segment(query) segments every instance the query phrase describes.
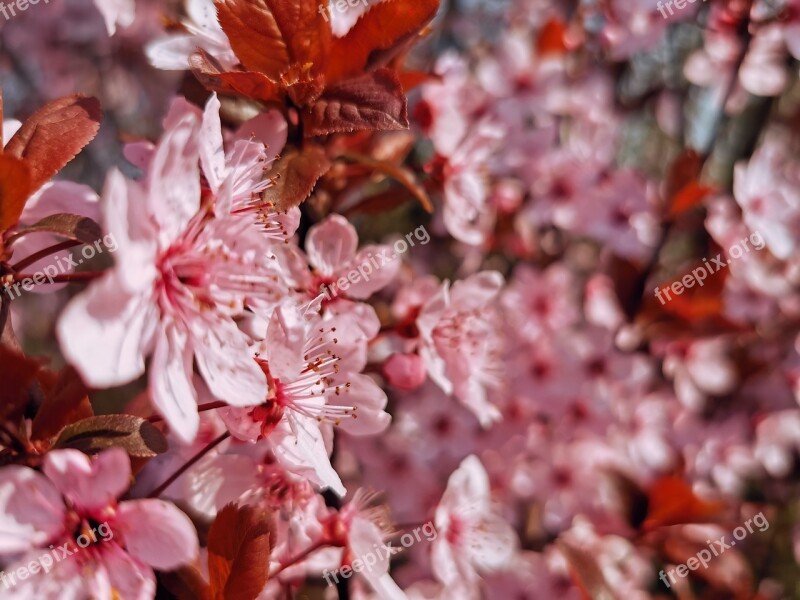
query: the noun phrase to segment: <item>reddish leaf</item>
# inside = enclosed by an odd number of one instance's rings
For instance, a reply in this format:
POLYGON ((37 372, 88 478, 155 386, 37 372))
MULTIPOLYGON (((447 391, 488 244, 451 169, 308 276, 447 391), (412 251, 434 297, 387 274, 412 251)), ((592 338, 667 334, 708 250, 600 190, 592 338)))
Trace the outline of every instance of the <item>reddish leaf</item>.
POLYGON ((267 0, 215 0, 220 24, 230 41, 232 49, 246 69, 263 73, 277 81, 290 64, 289 51, 283 35, 267 0))
POLYGON ((702 169, 705 159, 693 149, 688 149, 680 154, 673 162, 666 176, 665 180, 664 195, 667 202, 671 204, 673 200, 678 194, 682 190, 692 182, 696 180, 702 169))
POLYGON ((345 154, 342 158, 367 166, 392 178, 406 188, 417 199, 427 212, 433 213, 433 206, 427 193, 423 187, 417 182, 413 172, 403 167, 388 162, 375 160, 370 157, 350 154, 345 154))
MULTIPOLYGON (((663 307, 658 300, 654 306, 658 305, 665 311, 689 322, 696 322, 721 316, 723 307, 723 294, 728 273, 727 268, 707 276, 703 286, 695 285, 691 288, 684 288, 682 295, 677 295, 669 289, 673 281, 664 282, 657 287, 662 290, 664 301, 663 307)), ((698 269, 703 265, 697 265, 698 269)))
MULTIPOLYGON (((714 557, 704 568, 693 571, 689 577, 701 579, 720 593, 712 594, 708 588, 703 597, 722 598, 735 598, 739 600, 754 600, 758 597, 752 595, 753 585, 753 576, 752 571, 745 557, 736 548, 732 548, 714 557)), ((708 535, 702 531, 696 532, 682 528, 674 528, 667 532, 663 545, 663 553, 669 562, 678 565, 685 563, 688 557, 695 556, 704 549, 710 553, 707 541, 708 535)))
POLYGON ((210 584, 213 596, 227 600, 253 600, 258 597, 268 580, 270 548, 270 519, 268 513, 258 512, 254 507, 228 504, 218 514, 209 531, 208 538, 208 568, 210 584))
POLYGON ((691 181, 672 198, 669 209, 669 217, 674 218, 698 205, 708 196, 715 192, 715 188, 703 185, 696 181, 691 181))
POLYGON ((49 180, 78 154, 96 135, 100 125, 101 117, 100 104, 96 98, 74 95, 49 102, 27 119, 5 147, 6 154, 25 159, 31 171, 31 186, 34 191, 49 180))
POLYGON ((725 505, 720 502, 708 502, 695 496, 689 484, 679 477, 675 476, 665 476, 653 483, 648 491, 649 508, 647 517, 644 522, 642 527, 645 532, 656 528, 670 525, 694 523, 708 523, 721 513, 725 505))
POLYGON ((4 155, 0 157, 0 234, 17 224, 26 202, 32 191, 31 176, 30 170, 27 164, 17 158, 4 155))
POLYGON ((45 400, 37 412, 32 424, 31 441, 37 441, 48 440, 56 436, 65 427, 80 420, 94 416, 86 389, 77 373, 70 366, 57 373, 42 371, 39 375, 39 381, 45 394, 45 400))
POLYGON ((93 454, 110 447, 122 447, 131 457, 150 458, 167 451, 167 443, 162 433, 151 424, 142 418, 130 415, 117 414, 90 417, 69 425, 62 431, 54 446, 61 448, 74 448, 88 454, 93 454))
POLYGON ((418 34, 425 25, 435 16, 440 4, 439 0, 387 0, 369 8, 344 38, 333 38, 330 60, 326 72, 328 83, 331 84, 354 76, 358 76, 376 66, 376 61, 386 61, 409 40, 418 34))
POLYGON ((342 211, 343 215, 349 217, 356 214, 379 214, 389 212, 402 205, 408 201, 408 195, 401 187, 393 187, 389 189, 368 197, 357 204, 342 211))
POLYGON ((96 222, 85 216, 64 213, 49 216, 28 227, 17 229, 12 236, 9 236, 9 240, 17 238, 29 233, 40 232, 54 233, 69 239, 87 244, 92 244, 103 236, 102 229, 96 222))
POLYGON ((199 570, 193 566, 186 566, 174 571, 159 573, 159 580, 164 587, 178 600, 216 600, 211 592, 210 586, 206 582, 199 570))
POLYGON ((262 73, 247 71, 240 71, 224 72, 216 59, 201 49, 191 56, 189 61, 191 70, 200 83, 209 90, 231 95, 239 95, 266 102, 278 99, 282 96, 281 86, 262 73))
POLYGON ((400 130, 408 128, 407 102, 400 83, 396 76, 388 69, 382 69, 357 79, 352 79, 327 89, 317 102, 304 112, 303 120, 305 136, 314 136, 363 130, 400 130))
POLYGON ((291 63, 317 74, 323 73, 327 64, 330 46, 333 38, 325 3, 321 3, 316 0, 266 0, 269 6, 287 47, 291 63))
POLYGON ((272 172, 277 174, 274 185, 266 189, 262 194, 263 203, 271 204, 279 210, 286 210, 298 205, 309 197, 317 182, 330 168, 331 164, 323 148, 314 144, 305 146, 302 151, 292 149, 285 152, 273 168, 272 172))
POLYGON ((617 600, 610 588, 593 554, 562 538, 556 542, 568 564, 570 572, 583 597, 587 600, 617 600))
POLYGON ((550 54, 562 55, 567 51, 566 36, 567 31, 564 23, 558 19, 555 18, 548 21, 541 30, 536 41, 536 46, 537 54, 544 56, 550 54))
POLYGON ((3 344, 0 348, 0 385, 0 420, 4 421, 8 420, 15 421, 20 418, 28 400, 30 388, 34 381, 37 373, 41 367, 41 363, 24 355, 20 352, 3 344))
POLYGON ((406 71, 404 70, 396 73, 398 79, 402 87, 403 91, 407 94, 424 83, 434 80, 435 76, 425 72, 419 71, 406 71))

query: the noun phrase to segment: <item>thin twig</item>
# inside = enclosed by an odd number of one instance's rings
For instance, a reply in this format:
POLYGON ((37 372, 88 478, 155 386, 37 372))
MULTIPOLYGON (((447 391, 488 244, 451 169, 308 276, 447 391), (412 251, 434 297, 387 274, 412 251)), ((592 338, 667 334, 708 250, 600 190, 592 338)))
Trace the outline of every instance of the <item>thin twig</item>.
POLYGON ((230 432, 225 432, 201 450, 182 466, 165 481, 148 495, 149 498, 156 498, 162 493, 176 480, 192 466, 196 463, 209 452, 225 440, 230 437, 230 432))

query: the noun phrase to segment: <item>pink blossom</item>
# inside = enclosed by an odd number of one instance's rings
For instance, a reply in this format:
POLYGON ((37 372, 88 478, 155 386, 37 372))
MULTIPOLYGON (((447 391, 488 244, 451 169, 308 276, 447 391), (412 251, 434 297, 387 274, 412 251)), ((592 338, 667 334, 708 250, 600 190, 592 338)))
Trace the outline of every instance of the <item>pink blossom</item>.
MULTIPOLYGON (((54 214, 64 213, 81 215, 93 220, 98 220, 100 216, 99 199, 96 193, 87 186, 65 181, 57 181, 43 185, 28 201, 20 218, 21 227, 30 226, 45 218, 54 214)), ((12 245, 15 260, 21 260, 39 251, 57 244, 64 240, 53 234, 39 232, 22 235, 12 245)), ((74 256, 74 263, 83 262, 79 252, 71 252, 67 250, 41 259, 27 267, 24 271, 32 273, 43 273, 45 268, 50 272, 60 274, 72 272, 75 268, 66 256, 74 256)), ((41 292, 52 292, 62 288, 66 284, 49 284, 45 286, 35 286, 32 291, 41 292)), ((112 250, 114 246, 113 241, 108 249, 100 245, 100 251, 112 250)), ((93 248, 93 253, 99 253, 97 248, 93 248)))
POLYGON ((483 425, 487 426, 500 418, 500 413, 489 399, 490 390, 500 387, 502 341, 499 335, 499 318, 495 304, 503 283, 500 273, 487 271, 457 282, 451 287, 448 281, 443 284, 437 294, 424 305, 417 320, 420 336, 420 355, 425 362, 430 378, 446 393, 454 395, 472 411, 483 425))
POLYGON ((147 48, 147 54, 153 67, 169 70, 184 70, 189 68, 189 58, 198 48, 202 48, 217 59, 223 68, 229 69, 238 64, 238 60, 232 50, 228 39, 218 22, 213 0, 185 0, 187 17, 182 23, 187 33, 172 34, 150 43, 147 48))
POLYGON ((128 27, 133 23, 135 16, 135 5, 134 0, 94 0, 97 7, 103 16, 109 35, 113 35, 116 31, 117 25, 124 27, 128 27))
POLYGON ((468 456, 451 476, 444 494, 436 510, 435 521, 439 536, 433 543, 432 554, 432 568, 438 580, 449 585, 460 581, 468 586, 477 584, 481 572, 490 572, 509 567, 516 550, 516 537, 510 526, 492 510, 488 475, 476 456, 468 456))
POLYGON ((269 396, 265 393, 259 407, 224 409, 222 416, 232 433, 240 439, 251 441, 267 439, 279 462, 288 470, 307 477, 316 484, 343 494, 344 488, 339 477, 330 464, 327 444, 330 440, 330 425, 340 426, 344 430, 357 435, 378 433, 387 427, 390 417, 383 411, 387 397, 369 377, 360 373, 364 366, 364 351, 358 347, 366 342, 361 332, 344 318, 324 320, 318 315, 300 312, 292 306, 282 306, 275 310, 269 323, 266 340, 258 346, 258 361, 269 385, 269 396))
POLYGON ((199 124, 197 118, 188 112, 165 133, 153 156, 145 183, 129 182, 118 172, 111 172, 104 191, 106 227, 117 241, 116 265, 67 307, 59 323, 58 334, 63 352, 90 385, 103 388, 132 381, 144 372, 144 356, 154 354, 150 370, 151 397, 156 408, 185 442, 194 438, 198 425, 195 390, 192 381, 192 356, 214 397, 242 407, 262 403, 268 389, 256 362, 248 359, 248 340, 232 319, 249 297, 271 302, 282 295, 280 280, 268 253, 255 251, 260 243, 247 220, 230 217, 210 218, 200 205, 197 137, 199 124))
POLYGON ((75 450, 54 450, 44 457, 43 475, 27 467, 9 466, 0 470, 0 553, 20 560, 15 566, 41 561, 43 566, 48 561, 39 557, 49 556, 53 571, 48 573, 41 569, 5 592, 6 597, 51 599, 96 597, 103 598, 120 597, 138 599, 153 598, 156 586, 153 569, 168 571, 194 560, 198 553, 198 540, 193 524, 185 515, 172 505, 161 500, 151 499, 118 502, 117 498, 128 488, 131 474, 128 457, 122 449, 108 449, 92 459, 75 450))
POLYGON ((285 264, 292 286, 310 299, 321 300, 326 312, 334 315, 349 314, 358 320, 358 325, 369 339, 375 337, 380 329, 380 324, 372 307, 359 301, 367 300, 374 294, 388 285, 395 277, 401 264, 391 246, 371 244, 358 249, 358 235, 353 225, 340 215, 333 214, 309 229, 305 245, 305 254, 294 246, 286 247, 285 264))

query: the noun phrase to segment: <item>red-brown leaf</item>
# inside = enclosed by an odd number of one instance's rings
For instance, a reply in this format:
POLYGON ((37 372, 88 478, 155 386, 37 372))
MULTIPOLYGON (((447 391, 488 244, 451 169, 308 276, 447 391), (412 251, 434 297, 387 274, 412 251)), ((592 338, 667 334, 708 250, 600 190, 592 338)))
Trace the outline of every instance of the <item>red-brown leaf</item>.
POLYGON ((103 236, 101 226, 88 217, 73 214, 59 213, 47 217, 29 226, 18 228, 9 239, 14 239, 30 233, 39 232, 53 233, 84 244, 92 244, 103 236))
POLYGON ((549 55, 558 55, 563 54, 567 51, 566 36, 567 30, 565 24, 560 20, 555 18, 548 21, 542 28, 536 41, 537 54, 541 56, 549 55))
POLYGON ((424 188, 416 179, 413 172, 403 167, 384 161, 375 160, 367 156, 356 155, 352 154, 345 154, 342 158, 361 164, 390 177, 405 187, 420 203, 427 212, 433 213, 433 206, 427 193, 424 188))
POLYGON ((54 437, 65 427, 80 420, 93 416, 93 412, 86 389, 76 371, 70 366, 57 373, 53 373, 49 371, 41 371, 38 378, 45 395, 45 400, 33 420, 31 436, 31 441, 48 440, 54 437))
MULTIPOLYGON (((680 296, 669 290, 674 281, 665 281, 658 286, 665 298, 663 307, 659 301, 655 305, 660 306, 663 310, 684 320, 692 323, 722 316, 723 302, 723 294, 728 273, 727 268, 718 272, 708 275, 703 286, 694 285, 690 288, 685 288, 680 296)), ((707 271, 701 262, 695 268, 702 268, 707 271)), ((692 270, 684 271, 690 274, 692 270)))
POLYGON ((220 25, 229 39, 235 54, 247 70, 262 72, 274 80, 278 80, 282 74, 290 65, 289 51, 283 35, 267 0, 216 0, 215 4, 217 8, 220 25))
POLYGON ((0 160, 0 234, 16 225, 23 210, 26 202, 32 191, 31 174, 28 165, 21 160, 7 155, 1 155, 0 160))
POLYGON ((31 171, 31 186, 34 191, 49 180, 77 155, 81 150, 93 140, 100 126, 101 112, 99 101, 92 97, 73 95, 50 102, 37 111, 27 119, 5 147, 5 152, 10 156, 24 159, 28 164, 31 171))
POLYGON ((326 10, 324 15, 320 10, 320 6, 326 9, 325 4, 314 0, 266 0, 270 8, 287 47, 291 64, 307 69, 316 74, 324 72, 327 62, 331 43, 333 38, 328 16, 326 10))
POLYGON ((724 504, 720 502, 711 502, 700 499, 693 492, 689 484, 679 477, 675 476, 665 476, 653 483, 648 491, 649 506, 648 515, 643 524, 643 530, 649 531, 662 526, 693 523, 707 523, 712 521, 724 510, 724 504))
POLYGON ((331 168, 331 163, 322 147, 312 144, 308 144, 300 151, 294 149, 286 150, 271 171, 277 176, 274 185, 266 189, 262 194, 263 203, 270 203, 280 210, 286 210, 298 205, 308 198, 312 192, 317 182, 331 168))
POLYGON ((673 218, 677 217, 698 205, 707 197, 715 192, 715 188, 701 184, 696 181, 691 181, 685 186, 672 198, 669 209, 669 216, 673 218))
POLYGON ((417 35, 426 24, 435 16, 440 4, 440 0, 387 0, 372 7, 343 38, 333 38, 330 59, 326 72, 328 83, 330 84, 361 74, 375 66, 375 60, 386 61, 410 39, 417 35))
POLYGON ((168 447, 166 440, 162 433, 146 420, 132 415, 115 414, 89 417, 66 426, 55 443, 57 448, 74 448, 88 454, 93 454, 110 447, 122 447, 131 457, 144 458, 151 458, 166 451, 168 447))
POLYGON ((317 0, 217 0, 220 22, 230 40, 235 53, 246 69, 262 73, 283 86, 290 94, 295 103, 302 106, 319 96, 324 88, 323 74, 327 63, 332 36, 329 18, 323 4, 318 4, 317 0))
POLYGON ((681 153, 673 162, 670 167, 665 179, 664 196, 667 202, 671 203, 678 193, 699 176, 705 160, 699 153, 692 149, 688 149, 681 153))
POLYGON ((278 99, 282 96, 281 86, 264 74, 250 71, 238 71, 224 72, 217 61, 205 51, 200 49, 190 57, 190 69, 201 84, 209 90, 231 95, 240 95, 249 98, 266 102, 278 99))
POLYGON ((159 573, 159 582, 178 600, 217 600, 212 594, 210 587, 206 582, 199 570, 194 566, 184 566, 177 570, 168 572, 159 573))
POLYGON ((595 556, 587 550, 579 547, 574 543, 562 538, 556 542, 568 564, 570 573, 584 599, 588 600, 617 600, 604 576, 595 556))
POLYGON ((327 89, 315 104, 303 113, 304 132, 306 136, 315 136, 364 130, 400 130, 408 128, 407 102, 400 83, 392 71, 384 68, 356 79, 351 79, 327 89))
POLYGON ((35 377, 41 366, 40 362, 26 356, 20 352, 5 345, 0 345, 0 421, 10 420, 14 421, 21 416, 27 402, 31 385, 34 381, 35 377))
POLYGON ((229 503, 218 514, 209 531, 208 538, 208 572, 213 597, 228 600, 255 600, 267 583, 268 576, 270 549, 270 516, 250 506, 237 506, 229 503))

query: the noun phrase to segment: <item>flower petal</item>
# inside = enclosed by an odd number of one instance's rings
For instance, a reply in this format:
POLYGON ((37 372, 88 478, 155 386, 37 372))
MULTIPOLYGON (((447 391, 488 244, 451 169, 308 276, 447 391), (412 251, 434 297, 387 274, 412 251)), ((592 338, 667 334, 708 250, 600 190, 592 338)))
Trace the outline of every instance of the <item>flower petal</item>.
POLYGON ((124 536, 126 549, 130 555, 159 570, 172 570, 195 559, 200 551, 196 530, 190 519, 185 514, 172 504, 158 499, 144 499, 119 503, 117 516, 120 529, 124 536))
POLYGON ((197 394, 192 382, 193 373, 192 364, 192 352, 186 334, 173 325, 169 325, 159 334, 150 368, 150 385, 153 404, 166 421, 172 431, 187 443, 194 441, 199 427, 199 415, 197 409, 197 394))
POLYGON ((130 461, 126 452, 120 448, 110 448, 100 453, 93 459, 79 451, 70 449, 52 451, 45 455, 43 471, 61 493, 79 508, 89 510, 103 509, 113 503, 129 487, 131 475, 130 461))
POLYGON ((62 498, 56 489, 46 477, 27 467, 13 465, 0 469, 0 554, 4 555, 20 553, 36 547, 44 546, 63 530, 65 518, 65 508, 62 498))

